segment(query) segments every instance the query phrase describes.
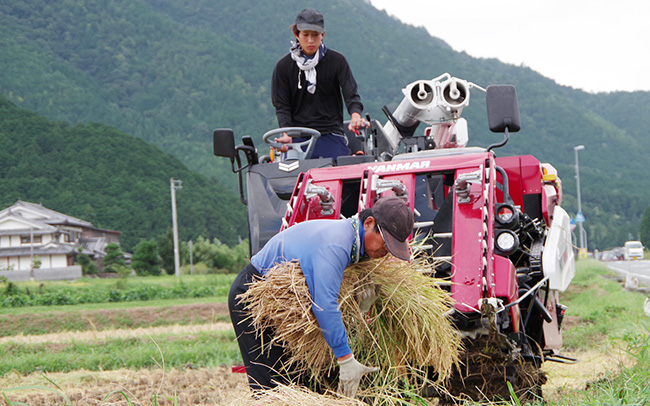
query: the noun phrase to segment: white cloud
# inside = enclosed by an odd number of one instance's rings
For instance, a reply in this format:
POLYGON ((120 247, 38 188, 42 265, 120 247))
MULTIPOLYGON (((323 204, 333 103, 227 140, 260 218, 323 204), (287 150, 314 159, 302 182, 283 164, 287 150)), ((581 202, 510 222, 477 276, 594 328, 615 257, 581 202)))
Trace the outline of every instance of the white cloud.
POLYGON ((650 2, 638 0, 619 0, 615 2, 600 0, 462 0, 453 1, 425 0, 369 0, 377 9, 383 9, 404 22, 417 26, 424 26, 432 36, 441 38, 457 51, 464 51, 473 56, 495 58, 507 63, 518 65, 522 64, 561 84, 590 91, 641 90, 650 91, 650 57, 648 41, 650 37, 650 25, 646 21, 650 12, 650 2))

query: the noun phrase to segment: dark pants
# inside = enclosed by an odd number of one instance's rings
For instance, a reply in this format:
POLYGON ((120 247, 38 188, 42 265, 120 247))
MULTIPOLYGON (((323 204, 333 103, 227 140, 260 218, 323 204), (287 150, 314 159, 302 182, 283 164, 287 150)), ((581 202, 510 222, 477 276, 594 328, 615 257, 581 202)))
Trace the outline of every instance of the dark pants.
MULTIPOLYGON (((347 139, 344 135, 334 134, 322 134, 314 146, 311 158, 333 158, 336 163, 338 156, 345 156, 350 155, 350 150, 348 144, 347 139)), ((309 138, 298 137, 292 142, 303 142, 309 138)))
POLYGON ((279 383, 285 384, 289 383, 278 373, 288 357, 283 347, 274 346, 263 352, 262 343, 269 343, 273 335, 273 331, 264 331, 261 338, 250 321, 245 319, 250 315, 244 308, 247 303, 241 303, 236 299, 237 295, 246 292, 254 277, 261 277, 256 268, 249 263, 239 274, 233 283, 229 293, 228 305, 231 319, 237 338, 240 350, 248 376, 250 388, 254 390, 259 390, 273 388, 279 383))
POLYGON ((337 161, 338 156, 343 156, 350 155, 350 151, 345 136, 336 134, 325 134, 320 137, 316 143, 313 151, 312 158, 324 157, 326 158, 330 157, 337 161))

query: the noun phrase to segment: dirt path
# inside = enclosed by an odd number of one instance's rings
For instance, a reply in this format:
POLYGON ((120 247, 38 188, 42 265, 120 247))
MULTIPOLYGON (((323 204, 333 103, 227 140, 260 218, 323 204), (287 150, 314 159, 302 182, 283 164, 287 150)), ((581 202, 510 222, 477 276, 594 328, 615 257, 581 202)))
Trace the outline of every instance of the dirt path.
POLYGON ((22 335, 3 337, 0 338, 0 344, 11 342, 25 344, 50 343, 55 344, 73 342, 89 342, 109 339, 114 338, 136 338, 166 334, 187 334, 210 331, 224 331, 232 328, 232 323, 219 322, 217 323, 190 325, 173 325, 153 327, 142 327, 134 329, 115 329, 82 331, 44 334, 40 335, 22 335))
POLYGON ((613 348, 606 351, 596 351, 594 350, 582 352, 563 352, 563 355, 579 359, 579 362, 575 364, 564 364, 549 362, 545 363, 543 368, 547 373, 549 378, 547 383, 543 388, 546 400, 561 401, 567 390, 584 390, 588 384, 603 378, 609 374, 616 373, 624 366, 631 366, 632 362, 622 349, 617 349, 613 348))

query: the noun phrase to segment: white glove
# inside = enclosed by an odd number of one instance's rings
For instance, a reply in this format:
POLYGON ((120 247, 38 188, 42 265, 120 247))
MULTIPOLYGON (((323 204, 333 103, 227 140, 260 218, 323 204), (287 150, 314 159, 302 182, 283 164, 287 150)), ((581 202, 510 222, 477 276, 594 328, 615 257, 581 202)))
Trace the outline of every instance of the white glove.
POLYGON ((355 299, 359 305, 359 307, 362 313, 368 313, 371 307, 379 296, 380 286, 382 285, 378 285, 373 282, 369 282, 358 289, 355 295, 355 299))
POLYGON ((376 367, 367 367, 357 361, 352 354, 352 357, 343 361, 338 361, 339 367, 339 381, 338 392, 348 397, 354 398, 356 396, 361 378, 367 373, 376 372, 380 369, 376 367))

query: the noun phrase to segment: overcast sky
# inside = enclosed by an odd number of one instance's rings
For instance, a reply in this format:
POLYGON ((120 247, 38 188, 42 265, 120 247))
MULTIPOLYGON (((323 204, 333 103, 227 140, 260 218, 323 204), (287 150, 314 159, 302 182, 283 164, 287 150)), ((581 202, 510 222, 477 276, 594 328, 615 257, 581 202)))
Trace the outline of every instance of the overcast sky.
POLYGON ((591 92, 650 90, 650 1, 644 0, 454 0, 450 1, 430 0, 370 0, 371 4, 406 23, 425 27, 432 36, 442 39, 456 51, 464 51, 475 57, 496 58, 506 63, 526 66, 560 84, 591 92))

